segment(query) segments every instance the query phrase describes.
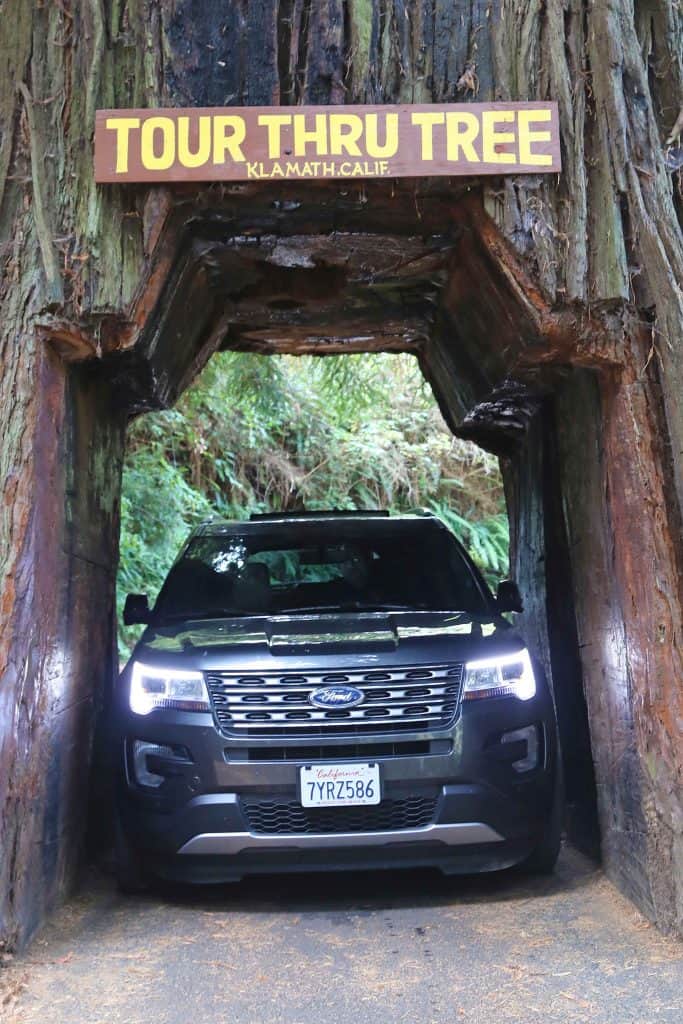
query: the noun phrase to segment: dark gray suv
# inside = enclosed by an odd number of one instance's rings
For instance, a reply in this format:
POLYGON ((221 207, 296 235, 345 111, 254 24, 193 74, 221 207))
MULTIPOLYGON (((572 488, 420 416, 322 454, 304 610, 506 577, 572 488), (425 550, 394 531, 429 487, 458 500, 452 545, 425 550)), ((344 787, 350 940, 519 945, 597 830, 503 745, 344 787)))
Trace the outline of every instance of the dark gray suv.
POLYGON ((496 870, 521 863, 540 871, 552 870, 559 850, 561 810, 557 731, 553 704, 544 675, 502 613, 520 609, 517 588, 506 580, 495 599, 462 546, 441 522, 431 515, 321 512, 259 516, 247 522, 209 521, 194 532, 170 572, 152 611, 143 595, 128 595, 124 621, 148 625, 119 681, 116 698, 117 804, 117 860, 120 886, 132 890, 153 876, 195 882, 223 882, 260 872, 435 866, 447 873, 496 870))

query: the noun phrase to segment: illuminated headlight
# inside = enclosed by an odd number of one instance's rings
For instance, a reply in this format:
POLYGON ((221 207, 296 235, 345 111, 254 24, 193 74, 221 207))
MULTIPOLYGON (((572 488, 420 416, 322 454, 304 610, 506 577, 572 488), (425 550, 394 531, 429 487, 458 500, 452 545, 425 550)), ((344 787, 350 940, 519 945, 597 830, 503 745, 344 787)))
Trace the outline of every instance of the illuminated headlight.
POLYGON ((470 700, 491 697, 514 696, 521 700, 528 700, 534 697, 537 688, 528 651, 524 649, 518 653, 473 661, 466 663, 463 699, 470 700))
POLYGON ((131 710, 137 714, 145 715, 158 708, 167 708, 191 711, 209 711, 209 700, 202 672, 159 668, 145 665, 139 662, 133 662, 129 700, 131 710))

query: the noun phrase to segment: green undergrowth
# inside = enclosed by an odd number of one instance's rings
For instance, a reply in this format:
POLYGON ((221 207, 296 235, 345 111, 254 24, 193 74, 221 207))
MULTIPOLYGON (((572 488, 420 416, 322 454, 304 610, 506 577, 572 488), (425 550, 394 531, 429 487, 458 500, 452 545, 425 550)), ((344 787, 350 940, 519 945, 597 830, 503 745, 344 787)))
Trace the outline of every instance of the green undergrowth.
MULTIPOLYGON (((194 525, 211 514, 239 520, 254 512, 302 508, 434 510, 461 539, 492 584, 507 572, 509 534, 497 459, 478 448, 451 435, 413 356, 388 354, 335 357, 267 357, 241 353, 221 353, 214 358, 173 410, 145 415, 130 426, 124 467, 118 599, 119 623, 123 601, 127 592, 147 593, 153 600, 183 541, 194 525)), ((140 630, 119 627, 119 645, 124 657, 140 630)))

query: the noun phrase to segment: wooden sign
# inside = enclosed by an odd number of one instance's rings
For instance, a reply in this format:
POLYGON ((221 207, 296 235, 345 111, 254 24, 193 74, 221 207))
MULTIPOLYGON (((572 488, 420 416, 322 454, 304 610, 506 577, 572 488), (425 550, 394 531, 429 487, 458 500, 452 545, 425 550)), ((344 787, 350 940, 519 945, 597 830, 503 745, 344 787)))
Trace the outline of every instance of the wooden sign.
POLYGON ((97 182, 183 182, 445 176, 560 172, 561 166, 557 104, 548 102, 510 103, 505 102, 435 105, 223 108, 104 110, 97 112, 95 138, 95 176, 97 182))

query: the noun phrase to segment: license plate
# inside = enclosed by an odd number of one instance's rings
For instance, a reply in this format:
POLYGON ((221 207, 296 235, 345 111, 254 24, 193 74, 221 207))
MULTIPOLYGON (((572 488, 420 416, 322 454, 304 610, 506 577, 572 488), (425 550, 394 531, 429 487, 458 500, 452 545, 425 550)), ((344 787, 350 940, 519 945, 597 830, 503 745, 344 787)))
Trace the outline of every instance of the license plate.
POLYGON ((381 798, 379 765, 375 763, 365 764, 332 764, 305 766, 300 769, 300 788, 301 802, 304 807, 322 807, 372 805, 379 804, 381 798))

